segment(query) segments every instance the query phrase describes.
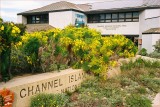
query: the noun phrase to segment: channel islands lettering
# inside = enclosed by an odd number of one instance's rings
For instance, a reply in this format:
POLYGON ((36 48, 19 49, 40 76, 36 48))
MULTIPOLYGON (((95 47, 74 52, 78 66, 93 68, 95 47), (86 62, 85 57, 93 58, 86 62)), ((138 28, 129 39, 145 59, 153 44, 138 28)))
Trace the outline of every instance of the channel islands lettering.
MULTIPOLYGON (((31 96, 36 94, 45 92, 49 90, 53 90, 59 87, 65 86, 66 83, 70 84, 74 82, 77 82, 83 79, 84 77, 84 73, 80 73, 76 74, 73 74, 68 76, 67 79, 68 80, 62 80, 65 78, 60 78, 51 80, 46 82, 38 83, 36 84, 38 85, 32 85, 25 88, 23 88, 21 89, 19 94, 20 96, 20 98, 24 98, 28 96, 31 96)), ((69 86, 68 87, 64 87, 64 89, 63 89, 58 90, 62 93, 66 91, 72 91, 81 85, 79 84, 75 85, 69 86)))

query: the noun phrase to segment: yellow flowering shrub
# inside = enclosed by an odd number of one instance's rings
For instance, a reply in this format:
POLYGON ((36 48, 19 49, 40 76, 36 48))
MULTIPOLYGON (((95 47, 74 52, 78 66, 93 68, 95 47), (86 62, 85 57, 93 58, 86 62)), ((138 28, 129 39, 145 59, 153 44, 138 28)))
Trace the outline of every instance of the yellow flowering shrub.
POLYGON ((11 76, 10 67, 11 57, 10 59, 11 55, 11 50, 12 46, 18 42, 19 40, 20 42, 20 32, 21 32, 19 28, 15 25, 12 23, 7 22, 3 22, 3 21, 0 17, 0 58, 1 56, 0 63, 1 63, 0 68, 0 72, 1 70, 0 74, 2 74, 2 78, 4 81, 8 80, 11 76))
MULTIPOLYGON (((85 71, 92 72, 96 75, 98 75, 104 78, 105 78, 107 70, 111 67, 113 67, 117 66, 117 64, 116 60, 121 57, 132 57, 136 54, 137 50, 137 48, 132 41, 126 38, 125 36, 121 35, 117 35, 102 37, 100 32, 96 31, 95 29, 91 29, 87 27, 79 28, 77 28, 72 26, 68 26, 62 30, 60 29, 54 29, 46 31, 30 33, 26 33, 21 37, 22 41, 16 43, 15 46, 17 47, 21 47, 23 52, 24 53, 26 62, 29 64, 33 71, 37 70, 36 69, 40 70, 41 65, 42 69, 49 70, 55 70, 55 68, 59 70, 59 68, 66 68, 66 66, 70 66, 74 68, 83 68, 85 71), (38 51, 41 49, 42 52, 38 51), (65 67, 61 65, 66 65, 65 67), (46 68, 48 67, 49 69, 46 68)), ((18 32, 17 27, 13 28, 13 33, 14 31, 18 32)))
POLYGON ((61 31, 61 36, 59 41, 61 48, 66 48, 66 50, 70 51, 69 53, 74 57, 75 61, 73 59, 71 65, 76 68, 81 68, 81 67, 88 71, 90 71, 97 75, 104 75, 107 71, 109 67, 115 67, 117 64, 116 60, 120 57, 132 57, 136 54, 137 50, 137 48, 132 41, 128 39, 124 36, 120 35, 116 35, 107 37, 102 37, 100 32, 99 32, 94 29, 90 29, 86 27, 82 28, 76 28, 72 26, 69 26, 67 27, 61 31), (69 50, 67 49, 72 48, 69 50))

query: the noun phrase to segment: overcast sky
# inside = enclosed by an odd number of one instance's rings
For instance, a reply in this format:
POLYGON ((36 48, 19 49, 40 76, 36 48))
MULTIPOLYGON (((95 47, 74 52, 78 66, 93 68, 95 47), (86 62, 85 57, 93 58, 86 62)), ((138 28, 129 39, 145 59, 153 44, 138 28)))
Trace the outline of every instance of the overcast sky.
POLYGON ((2 20, 9 21, 17 22, 17 13, 18 13, 29 10, 41 7, 55 2, 62 1, 66 1, 71 2, 76 4, 91 3, 95 2, 108 1, 106 0, 0 0, 0 16, 4 19, 2 20))

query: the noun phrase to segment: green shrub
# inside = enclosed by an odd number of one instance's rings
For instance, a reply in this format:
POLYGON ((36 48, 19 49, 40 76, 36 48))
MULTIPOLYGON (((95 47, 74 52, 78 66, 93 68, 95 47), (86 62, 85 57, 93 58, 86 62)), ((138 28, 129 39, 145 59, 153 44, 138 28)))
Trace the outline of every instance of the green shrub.
POLYGON ((160 41, 159 39, 156 43, 156 45, 154 45, 155 49, 156 52, 160 53, 160 41))
POLYGON ((14 44, 15 44, 21 40, 20 36, 20 32, 21 32, 19 28, 17 27, 12 23, 7 22, 3 22, 3 21, 0 17, 0 73, 2 76, 3 81, 6 81, 10 79, 11 77, 11 68, 10 70, 11 66, 11 50, 14 44))
MULTIPOLYGON (((21 44, 21 46, 16 45, 18 49, 21 48, 20 50, 22 54, 21 55, 25 54, 24 60, 26 60, 32 72, 42 71, 44 72, 48 71, 64 69, 69 67, 78 68, 82 68, 88 72, 90 72, 105 79, 106 79, 106 73, 110 67, 115 67, 117 64, 117 59, 121 57, 134 57, 137 51, 137 48, 132 41, 121 35, 116 35, 108 37, 102 37, 100 32, 96 31, 95 29, 91 29, 87 27, 80 28, 72 27, 74 26, 69 26, 62 30, 58 29, 55 29, 46 31, 30 33, 25 33, 21 38, 23 39, 17 44, 21 44)), ((16 56, 18 61, 18 57, 22 57, 20 56, 16 56)))
POLYGON ((160 60, 160 52, 155 51, 147 55, 150 57, 153 58, 159 58, 160 60))
POLYGON ((62 107, 66 106, 66 105, 69 101, 69 99, 67 95, 63 94, 41 94, 37 95, 31 98, 31 102, 30 107, 62 107))
POLYGON ((15 24, 20 30, 20 32, 21 30, 20 35, 24 35, 24 34, 26 31, 26 25, 22 24, 15 24))
POLYGON ((144 48, 142 48, 139 53, 140 55, 145 56, 147 55, 147 50, 144 48))
POLYGON ((133 94, 127 97, 126 98, 126 104, 130 107, 152 107, 152 103, 148 98, 141 96, 137 94, 133 94))

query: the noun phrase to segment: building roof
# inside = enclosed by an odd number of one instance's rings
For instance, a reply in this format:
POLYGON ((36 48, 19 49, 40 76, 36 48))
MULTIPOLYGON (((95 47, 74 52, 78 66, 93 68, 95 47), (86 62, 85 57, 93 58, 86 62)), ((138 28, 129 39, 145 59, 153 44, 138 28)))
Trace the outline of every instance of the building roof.
POLYGON ((64 1, 62 1, 50 4, 51 5, 43 6, 43 7, 31 10, 20 13, 17 14, 20 15, 24 15, 36 13, 45 13, 57 11, 73 10, 77 11, 89 13, 99 12, 106 11, 114 11, 119 10, 117 11, 123 10, 121 11, 126 10, 131 10, 135 9, 135 11, 144 9, 149 8, 160 8, 160 0, 108 0, 110 1, 99 2, 84 4, 76 4, 64 1))
POLYGON ((152 28, 148 30, 143 32, 143 34, 160 34, 160 28, 152 28))
POLYGON ((138 11, 143 10, 147 8, 160 8, 160 0, 109 0, 111 1, 107 1, 94 3, 90 4, 92 5, 92 8, 86 13, 95 13, 105 11, 109 12, 112 11, 120 11, 118 12, 126 10, 131 11, 129 10, 134 11, 132 10, 138 11))
POLYGON ((75 4, 68 2, 64 1, 60 1, 60 2, 53 3, 43 7, 31 10, 20 13, 17 14, 26 14, 35 13, 46 12, 57 11, 62 10, 60 11, 65 10, 73 10, 82 11, 83 12, 85 10, 87 10, 87 4, 85 5, 79 5, 79 6, 75 4), (83 9, 84 7, 84 10, 83 9))

